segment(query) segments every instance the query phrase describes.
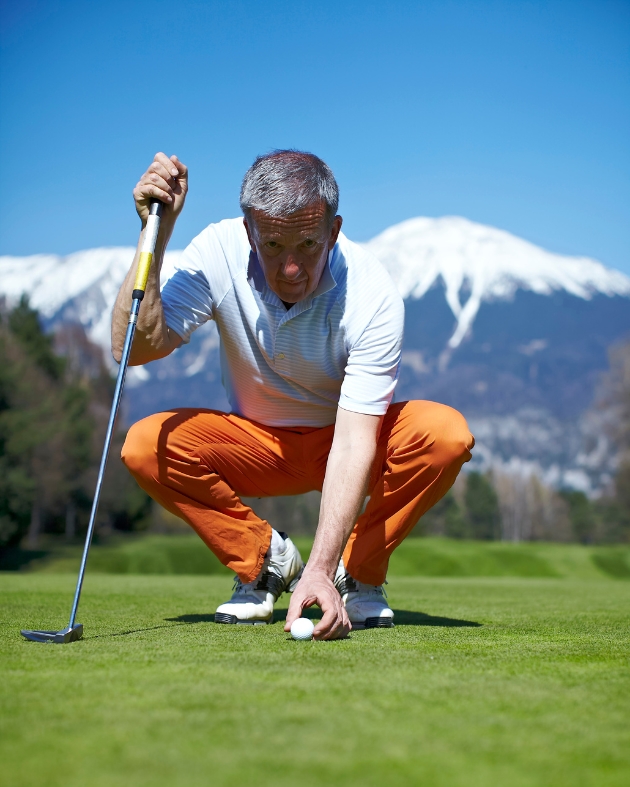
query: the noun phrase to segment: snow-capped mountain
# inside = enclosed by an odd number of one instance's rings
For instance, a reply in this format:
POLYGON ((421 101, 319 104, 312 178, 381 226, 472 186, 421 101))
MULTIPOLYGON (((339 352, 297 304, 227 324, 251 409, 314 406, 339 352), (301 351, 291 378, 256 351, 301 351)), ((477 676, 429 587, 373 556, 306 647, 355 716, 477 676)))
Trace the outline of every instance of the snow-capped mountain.
MULTIPOLYGON (((37 308, 46 321, 53 323, 65 319, 74 319, 85 327, 91 340, 103 347, 109 358, 111 313, 117 293, 134 257, 135 249, 130 247, 91 249, 64 256, 42 254, 23 257, 0 256, 0 295, 4 295, 10 303, 18 300, 23 293, 27 293, 32 307, 37 308)), ((181 255, 180 251, 168 251, 165 260, 170 261, 181 255)))
MULTIPOLYGON (((385 264, 406 301, 406 328, 402 371, 396 398, 430 398, 456 406, 465 413, 478 437, 476 460, 481 466, 496 464, 524 472, 534 471, 556 484, 568 484, 589 490, 602 486, 614 469, 614 453, 603 443, 596 417, 582 417, 591 403, 600 373, 607 367, 607 347, 630 334, 630 278, 591 259, 553 254, 506 232, 456 217, 410 219, 388 229, 364 245, 385 264)), ((109 353, 110 313, 119 287, 133 257, 133 248, 108 248, 80 252, 67 256, 0 257, 0 294, 14 302, 25 291, 50 327, 68 321, 82 322, 90 337, 109 353)), ((129 382, 135 388, 127 401, 129 419, 171 406, 186 405, 225 408, 227 404, 220 383, 217 332, 211 323, 198 330, 189 344, 167 358, 134 371, 129 382)), ((181 252, 171 251, 166 262, 174 262, 181 252)))
POLYGON ((482 303, 497 300, 512 301, 518 289, 544 295, 562 291, 588 301, 594 294, 630 296, 630 278, 618 271, 612 270, 589 258, 565 256, 549 252, 507 232, 458 217, 428 218, 420 217, 405 221, 387 229, 365 245, 387 268, 404 299, 421 299, 438 281, 443 283, 446 301, 455 318, 455 327, 446 345, 452 350, 458 347, 472 326, 482 303))

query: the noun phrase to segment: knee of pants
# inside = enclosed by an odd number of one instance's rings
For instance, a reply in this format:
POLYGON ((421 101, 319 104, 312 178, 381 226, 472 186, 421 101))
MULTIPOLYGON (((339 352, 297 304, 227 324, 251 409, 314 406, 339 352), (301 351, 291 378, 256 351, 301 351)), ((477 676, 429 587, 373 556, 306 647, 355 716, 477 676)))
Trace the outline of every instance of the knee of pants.
POLYGON ((419 435, 423 435, 424 439, 429 439, 432 449, 433 459, 443 467, 448 467, 456 464, 460 465, 471 459, 471 451, 474 445, 474 438, 463 415, 453 408, 439 403, 433 403, 427 408, 427 403, 411 402, 413 421, 419 435))
POLYGON ((145 476, 152 475, 156 461, 157 445, 160 424, 155 416, 150 416, 132 425, 128 432, 121 453, 121 459, 131 473, 137 476, 145 476))

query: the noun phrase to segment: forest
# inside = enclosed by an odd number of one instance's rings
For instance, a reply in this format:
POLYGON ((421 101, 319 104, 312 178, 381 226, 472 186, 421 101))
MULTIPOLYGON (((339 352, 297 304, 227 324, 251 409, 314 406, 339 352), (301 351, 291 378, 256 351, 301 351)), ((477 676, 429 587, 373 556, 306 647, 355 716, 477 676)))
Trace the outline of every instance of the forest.
MULTIPOLYGON (((0 308, 0 549, 22 544, 36 549, 43 534, 60 535, 72 541, 86 531, 114 386, 114 381, 107 370, 100 348, 90 342, 81 325, 67 325, 53 335, 44 332, 38 315, 25 297, 12 309, 0 308)), ((97 530, 102 534, 115 530, 128 531, 146 528, 151 509, 150 500, 135 484, 118 458, 125 431, 119 427, 115 437, 97 520, 97 530)))

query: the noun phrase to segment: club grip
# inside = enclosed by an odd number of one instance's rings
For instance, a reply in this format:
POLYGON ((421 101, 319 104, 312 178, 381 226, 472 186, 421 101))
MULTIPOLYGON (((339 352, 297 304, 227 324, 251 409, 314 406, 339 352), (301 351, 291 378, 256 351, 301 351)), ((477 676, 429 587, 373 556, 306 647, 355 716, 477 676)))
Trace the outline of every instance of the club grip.
POLYGON ((152 200, 150 207, 150 213, 147 219, 144 235, 140 253, 137 272, 132 295, 134 299, 143 300, 149 273, 155 249, 163 206, 160 201, 152 200))

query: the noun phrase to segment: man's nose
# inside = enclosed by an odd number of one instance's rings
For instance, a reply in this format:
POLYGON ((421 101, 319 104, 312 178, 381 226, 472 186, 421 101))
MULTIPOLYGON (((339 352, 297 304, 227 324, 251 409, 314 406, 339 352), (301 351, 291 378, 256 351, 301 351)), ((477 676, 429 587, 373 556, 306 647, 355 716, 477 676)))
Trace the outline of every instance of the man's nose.
POLYGON ((290 280, 298 278, 301 273, 301 267, 297 261, 294 255, 290 253, 285 260, 283 266, 283 273, 284 277, 290 280))

